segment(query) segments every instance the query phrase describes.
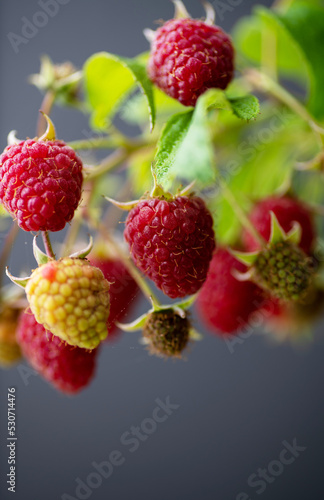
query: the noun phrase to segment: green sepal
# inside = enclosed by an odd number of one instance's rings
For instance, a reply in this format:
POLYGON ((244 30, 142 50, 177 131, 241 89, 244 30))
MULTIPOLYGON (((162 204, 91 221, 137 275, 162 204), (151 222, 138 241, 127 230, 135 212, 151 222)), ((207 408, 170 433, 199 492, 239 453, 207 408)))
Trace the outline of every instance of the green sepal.
POLYGON ((286 241, 286 237, 287 237, 285 232, 281 226, 275 214, 271 211, 270 213, 271 217, 271 228, 269 244, 272 245, 284 241, 286 241))
POLYGON ((260 252, 261 251, 251 252, 242 252, 238 251, 230 250, 231 254, 238 260, 249 267, 251 267, 255 262, 260 252))
POLYGON ((6 268, 6 274, 11 281, 17 285, 23 288, 25 288, 27 284, 30 279, 30 277, 26 277, 22 278, 14 277, 9 271, 7 266, 6 268))
POLYGON ((173 4, 174 4, 175 8, 174 18, 177 19, 187 18, 191 18, 191 17, 186 8, 184 4, 181 0, 172 0, 173 4))
POLYGON ((40 112, 46 120, 47 124, 47 127, 45 132, 42 136, 38 138, 38 141, 43 141, 47 140, 54 141, 56 138, 56 131, 53 123, 49 116, 42 111, 40 111, 40 112))
POLYGON ((119 202, 109 197, 104 197, 104 198, 118 208, 122 210, 129 211, 133 209, 140 201, 141 200, 136 200, 129 202, 119 202))
POLYGON ((189 332, 189 336, 191 340, 195 341, 199 341, 203 340, 203 335, 199 332, 193 328, 190 328, 189 332))
POLYGON ((70 255, 69 257, 72 258, 80 259, 84 259, 89 255, 92 250, 93 246, 93 239, 91 235, 90 234, 89 242, 87 246, 83 249, 70 255))
POLYGON ((286 241, 288 241, 298 246, 301 240, 302 234, 302 229, 300 224, 296 221, 295 221, 292 228, 286 235, 286 241))
POLYGON ((39 266, 47 263, 53 259, 48 256, 43 252, 41 251, 37 245, 36 240, 37 237, 35 236, 33 240, 33 253, 36 260, 39 266))
POLYGON ((144 326, 147 319, 149 315, 152 311, 148 311, 148 312, 144 314, 137 319, 130 323, 125 324, 117 322, 115 322, 116 326, 122 330, 128 332, 135 331, 140 329, 144 326))
POLYGON ((151 297, 152 308, 149 311, 132 322, 127 324, 123 324, 116 322, 117 327, 125 331, 133 331, 141 329, 144 326, 147 319, 152 313, 171 309, 178 315, 182 318, 186 318, 186 310, 192 305, 198 295, 196 294, 187 299, 177 303, 167 305, 163 305, 159 304, 151 297))

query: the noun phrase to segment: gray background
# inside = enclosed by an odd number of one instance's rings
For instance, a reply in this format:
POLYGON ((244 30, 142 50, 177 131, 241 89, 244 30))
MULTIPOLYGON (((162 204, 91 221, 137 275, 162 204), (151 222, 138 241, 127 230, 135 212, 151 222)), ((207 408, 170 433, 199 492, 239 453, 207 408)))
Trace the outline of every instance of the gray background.
MULTIPOLYGON (((322 469, 324 454, 322 437, 324 414, 322 381, 324 346, 319 324, 316 342, 305 349, 297 350, 288 345, 272 346, 262 335, 253 335, 236 345, 232 354, 224 341, 207 333, 204 340, 195 344, 184 362, 167 362, 148 356, 144 348, 138 344, 138 333, 124 335, 118 343, 105 346, 101 351, 96 381, 86 390, 75 398, 62 397, 37 376, 30 375, 24 383, 20 367, 1 373, 0 412, 1 437, 0 448, 0 496, 4 499, 11 498, 6 485, 6 397, 8 385, 17 388, 18 464, 16 500, 59 500, 65 492, 75 498, 76 478, 84 480, 94 470, 91 463, 107 460, 112 450, 121 450, 126 462, 86 498, 101 499, 212 500, 217 499, 244 500, 238 494, 245 491, 252 500, 260 497, 264 500, 319 500, 323 498, 322 469), (277 459, 283 447, 282 441, 292 442, 294 438, 306 448, 292 465, 286 465, 281 475, 259 496, 247 483, 248 476, 277 459), (157 398, 164 400, 167 396, 179 406, 133 454, 120 441, 122 434, 151 416, 157 398)), ((69 59, 79 66, 94 52, 104 50, 128 56, 147 50, 147 43, 142 34, 143 27, 154 27, 154 19, 172 17, 173 8, 169 1, 129 1, 72 0, 66 5, 62 5, 57 15, 15 54, 7 38, 8 31, 20 34, 23 15, 30 19, 40 8, 36 1, 16 0, 2 0, 0 4, 1 44, 1 94, 0 130, 1 148, 5 146, 7 132, 16 128, 19 137, 34 136, 40 98, 38 91, 26 83, 27 75, 38 71, 40 54, 48 53, 56 63, 69 59)), ((82 130, 88 129, 87 119, 75 111, 55 108, 53 116, 60 137, 69 140, 81 138, 82 130)), ((12 272, 19 272, 23 263, 26 270, 35 266, 30 252, 31 236, 23 232, 10 258, 9 265, 12 272)), ((226 30, 256 2, 236 1, 237 6, 220 23, 226 30)), ((198 0, 189 0, 185 3, 193 16, 200 17, 204 13, 198 0)), ((147 309, 144 300, 138 307, 137 314, 147 309)))

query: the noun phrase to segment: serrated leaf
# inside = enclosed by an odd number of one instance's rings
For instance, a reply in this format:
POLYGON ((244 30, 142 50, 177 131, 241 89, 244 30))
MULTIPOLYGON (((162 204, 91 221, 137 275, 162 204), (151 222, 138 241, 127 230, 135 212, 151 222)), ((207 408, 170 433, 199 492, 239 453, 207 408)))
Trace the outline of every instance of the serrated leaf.
POLYGON ((248 120, 255 117, 259 111, 258 100, 253 96, 232 97, 228 98, 223 91, 216 89, 209 89, 198 99, 195 109, 175 115, 169 119, 162 132, 157 148, 154 170, 158 181, 167 187, 171 180, 175 177, 188 181, 196 180, 204 184, 210 183, 215 178, 214 157, 214 150, 209 121, 209 111, 215 109, 232 111, 240 118, 248 120))
POLYGON ((156 151, 154 170, 158 182, 161 184, 169 170, 173 165, 175 161, 177 153, 183 140, 187 133, 193 116, 193 110, 188 110, 190 111, 173 115, 164 126, 160 139, 157 146, 157 153, 156 151))
POLYGON ((247 95, 240 97, 227 97, 232 109, 233 113, 240 119, 248 121, 256 118, 260 111, 259 101, 255 96, 251 95, 247 95))
POLYGON ((145 62, 141 57, 133 59, 120 57, 106 52, 102 52, 92 55, 86 62, 84 66, 84 73, 86 94, 88 102, 93 111, 92 116, 92 122, 95 128, 101 129, 107 127, 107 120, 109 121, 123 101, 134 87, 135 83, 139 86, 145 97, 147 102, 150 117, 151 129, 153 129, 155 121, 155 109, 153 93, 153 87, 147 75, 145 62))

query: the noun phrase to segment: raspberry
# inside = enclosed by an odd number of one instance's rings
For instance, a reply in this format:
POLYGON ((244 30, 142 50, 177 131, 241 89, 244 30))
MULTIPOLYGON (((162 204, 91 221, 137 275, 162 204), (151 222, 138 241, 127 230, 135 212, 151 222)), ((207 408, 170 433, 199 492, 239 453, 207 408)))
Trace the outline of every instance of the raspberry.
POLYGON ((99 268, 102 272, 104 276, 110 283, 110 311, 107 325, 108 327, 108 335, 107 340, 110 340, 112 335, 116 332, 117 328, 114 322, 124 320, 135 300, 139 292, 138 285, 129 273, 127 269, 121 261, 114 258, 94 256, 89 258, 91 264, 99 268))
POLYGON ((66 344, 59 338, 53 335, 37 322, 33 314, 29 310, 21 316, 17 332, 18 341, 25 357, 34 369, 38 371, 44 378, 50 382, 58 389, 65 393, 73 394, 77 392, 89 384, 94 375, 97 354, 98 348, 90 351, 76 347, 72 347, 66 344))
POLYGON ((212 217, 201 198, 193 196, 180 196, 173 198, 168 201, 157 197, 141 200, 128 214, 124 236, 130 247, 132 257, 137 267, 153 281, 169 298, 183 297, 197 292, 205 281, 215 245, 212 217))
POLYGON ((173 19, 167 22, 156 31, 155 38, 152 45, 148 68, 149 77, 160 89, 186 106, 194 106, 199 96, 208 89, 213 88, 225 89, 232 79, 234 70, 234 50, 230 38, 220 27, 207 24, 202 21, 185 18, 186 19, 173 19))
POLYGON ((254 264, 254 268, 256 272, 255 278, 258 284, 280 299, 296 301, 302 300, 310 286, 313 273, 313 267, 309 257, 297 246, 287 241, 283 241, 273 244, 271 244, 260 252, 254 264))
POLYGON ((0 157, 0 200, 8 212, 17 219, 18 225, 26 231, 58 231, 64 228, 65 224, 71 220, 80 201, 83 178, 81 161, 72 149, 63 142, 56 140, 26 140, 6 148, 0 157))
POLYGON ((324 292, 316 290, 311 290, 310 292, 302 303, 280 301, 274 298, 266 302, 263 308, 266 313, 268 326, 271 332, 279 340, 298 340, 301 338, 309 337, 309 329, 313 322, 320 319, 323 313, 324 305, 324 292))
POLYGON ((149 315, 143 328, 143 336, 148 342, 149 350, 151 354, 155 354, 161 357, 181 357, 181 354, 187 345, 189 340, 189 329, 190 325, 187 317, 181 317, 171 308, 169 309, 153 312, 149 315))
MULTIPOLYGON (((255 228, 266 241, 269 241, 271 228, 271 219, 270 212, 273 211, 285 232, 289 232, 292 228, 295 221, 301 225, 302 232, 301 241, 299 245, 302 250, 307 254, 311 254, 315 239, 315 230, 311 214, 306 205, 300 201, 289 197, 269 197, 257 203, 254 207, 250 215, 250 219, 255 228)), ((259 250, 260 245, 246 229, 243 233, 243 240, 246 250, 251 251, 259 250)))
POLYGON ((63 258, 58 261, 52 261, 42 265, 33 272, 27 284, 26 289, 27 296, 32 312, 35 316, 36 320, 48 330, 69 344, 88 349, 94 349, 107 335, 107 328, 106 324, 109 313, 109 284, 99 269, 90 265, 88 261, 84 259, 63 258))
POLYGON ((5 368, 9 367, 16 362, 21 358, 21 352, 16 340, 16 331, 18 319, 21 310, 6 306, 5 306, 0 314, 0 366, 5 368))
POLYGON ((203 320, 211 327, 224 334, 234 334, 244 327, 249 321, 250 316, 262 306, 263 300, 263 292, 258 286, 249 281, 240 282, 233 275, 234 270, 245 272, 245 266, 239 262, 224 248, 219 248, 214 254, 210 266, 207 279, 200 292, 196 302, 198 310, 203 320))

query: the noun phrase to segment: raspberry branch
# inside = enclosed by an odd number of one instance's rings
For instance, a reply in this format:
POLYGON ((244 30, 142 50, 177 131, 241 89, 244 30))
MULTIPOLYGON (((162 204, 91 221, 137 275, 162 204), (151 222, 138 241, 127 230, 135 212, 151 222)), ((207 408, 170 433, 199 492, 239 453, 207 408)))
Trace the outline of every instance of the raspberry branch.
POLYGON ((53 250, 48 232, 49 231, 42 231, 42 236, 44 245, 46 252, 46 253, 51 259, 55 259, 55 255, 53 250))

